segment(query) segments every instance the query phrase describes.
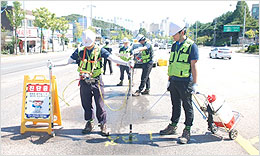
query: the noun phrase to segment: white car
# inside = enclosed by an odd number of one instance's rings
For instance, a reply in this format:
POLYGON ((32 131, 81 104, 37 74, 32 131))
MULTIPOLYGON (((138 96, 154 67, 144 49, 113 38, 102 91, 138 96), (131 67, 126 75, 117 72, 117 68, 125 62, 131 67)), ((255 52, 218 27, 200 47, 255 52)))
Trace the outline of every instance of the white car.
POLYGON ((226 58, 231 59, 232 52, 231 49, 230 49, 226 47, 216 47, 214 48, 213 48, 209 54, 209 57, 212 58, 224 58, 222 59, 226 58))

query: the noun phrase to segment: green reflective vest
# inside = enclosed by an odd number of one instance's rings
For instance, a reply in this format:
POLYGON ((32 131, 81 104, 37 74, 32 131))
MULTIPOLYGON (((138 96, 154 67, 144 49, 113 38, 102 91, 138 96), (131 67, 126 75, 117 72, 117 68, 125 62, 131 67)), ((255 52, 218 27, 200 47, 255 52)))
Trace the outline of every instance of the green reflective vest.
POLYGON ((130 49, 129 46, 126 50, 118 52, 121 54, 129 54, 129 57, 125 56, 120 56, 121 59, 127 62, 131 59, 130 54, 130 49))
POLYGON ((189 77, 191 73, 191 67, 190 63, 188 59, 191 51, 191 47, 194 42, 188 38, 187 38, 177 52, 177 46, 175 46, 175 50, 173 51, 171 51, 169 62, 168 71, 168 76, 184 77, 189 77))
POLYGON ((150 61, 150 53, 148 53, 148 55, 146 51, 148 50, 145 50, 141 52, 141 56, 143 64, 144 63, 146 63, 150 61))
POLYGON ((80 74, 85 73, 92 73, 92 77, 94 78, 99 76, 99 75, 103 73, 101 51, 98 47, 95 46, 93 51, 92 51, 90 56, 89 56, 87 51, 85 54, 85 59, 81 58, 79 54, 81 53, 79 52, 83 52, 83 58, 84 56, 84 47, 79 48, 82 49, 78 51, 78 55, 80 59, 80 63, 78 68, 78 72, 80 72, 80 74))

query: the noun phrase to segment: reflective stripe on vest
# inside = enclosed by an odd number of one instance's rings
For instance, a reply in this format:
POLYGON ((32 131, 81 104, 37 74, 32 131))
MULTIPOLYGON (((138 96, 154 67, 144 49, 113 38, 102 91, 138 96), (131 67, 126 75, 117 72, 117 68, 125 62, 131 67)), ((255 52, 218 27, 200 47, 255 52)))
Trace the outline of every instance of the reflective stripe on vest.
MULTIPOLYGON (((86 51, 86 55, 87 57, 83 60, 84 59, 80 58, 80 62, 78 69, 78 72, 83 73, 92 73, 92 77, 94 78, 98 76, 103 73, 101 51, 98 47, 94 47, 96 48, 92 51, 90 57, 86 51), (96 52, 96 56, 95 54, 96 52), (94 66, 94 70, 93 68, 94 66)), ((80 57, 80 52, 84 52, 84 46, 78 53, 79 57, 80 57)))
POLYGON ((191 73, 191 67, 188 59, 191 51, 191 47, 194 42, 188 38, 188 40, 187 38, 177 52, 177 46, 175 46, 175 50, 171 52, 169 61, 168 72, 168 76, 184 77, 189 77, 191 73))
POLYGON ((121 59, 128 62, 131 58, 130 55, 130 48, 125 49, 127 50, 121 51, 118 53, 124 54, 128 54, 129 52, 129 57, 124 56, 120 56, 121 59))

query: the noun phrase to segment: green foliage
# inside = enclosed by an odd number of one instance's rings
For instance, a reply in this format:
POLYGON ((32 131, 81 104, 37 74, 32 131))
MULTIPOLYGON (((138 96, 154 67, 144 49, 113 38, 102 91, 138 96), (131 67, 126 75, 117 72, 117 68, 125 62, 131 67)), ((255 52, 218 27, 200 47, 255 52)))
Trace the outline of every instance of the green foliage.
MULTIPOLYGON (((17 47, 17 29, 21 27, 22 23, 22 22, 25 18, 25 13, 26 12, 22 11, 21 7, 21 3, 17 1, 14 1, 13 4, 13 9, 11 11, 7 11, 5 10, 7 18, 9 19, 10 23, 10 25, 14 28, 15 34, 15 47, 17 47)), ((17 55, 17 48, 15 48, 15 51, 17 55)))
POLYGON ((32 11, 33 15, 34 17, 35 15, 35 19, 33 24, 35 25, 33 26, 39 27, 41 30, 41 40, 40 53, 42 52, 42 48, 43 44, 42 46, 43 34, 43 28, 45 29, 49 29, 50 27, 50 25, 53 13, 52 15, 47 8, 43 7, 39 8, 41 9, 35 8, 37 9, 32 11))
POLYGON ((197 40, 197 44, 199 45, 203 45, 207 42, 208 42, 213 38, 209 36, 204 35, 206 36, 198 37, 197 40))
POLYGON ((256 37, 255 36, 255 32, 251 29, 249 31, 245 32, 246 36, 251 39, 252 38, 256 37))
POLYGON ((146 38, 147 36, 147 32, 145 28, 140 28, 139 30, 139 34, 143 34, 146 38))
POLYGON ((7 1, 1 1, 1 7, 7 7, 7 1))
MULTIPOLYGON (((199 40, 206 40, 203 38, 199 38, 205 36, 209 36, 209 41, 208 39, 205 43, 203 42, 204 45, 213 45, 214 35, 214 29, 215 29, 216 35, 216 41, 215 45, 218 46, 222 46, 228 43, 230 43, 230 38, 232 35, 232 44, 236 44, 238 43, 238 39, 241 34, 243 30, 244 12, 244 8, 246 8, 246 30, 250 31, 246 33, 249 38, 255 35, 248 29, 252 29, 254 31, 259 30, 259 25, 258 20, 253 19, 250 15, 250 12, 246 2, 244 1, 238 1, 236 7, 236 8, 233 12, 231 11, 225 13, 218 17, 213 20, 213 22, 206 23, 204 24, 197 21, 197 32, 199 40), (241 25, 240 29, 240 33, 236 32, 223 32, 223 26, 226 25, 241 25), (216 23, 216 27, 215 27, 215 23, 216 23)), ((188 32, 188 37, 195 38, 194 35, 196 31, 196 23, 195 23, 187 30, 193 32, 193 33, 192 37, 191 35, 190 37, 188 32)), ((200 43, 201 45, 201 41, 199 41, 200 43)))
POLYGON ((258 52, 259 52, 259 45, 250 45, 246 51, 247 52, 251 53, 258 52))
POLYGON ((76 22, 75 24, 76 26, 76 30, 75 34, 74 34, 76 38, 75 39, 77 43, 78 44, 77 40, 81 37, 83 30, 82 25, 81 27, 80 23, 76 22))

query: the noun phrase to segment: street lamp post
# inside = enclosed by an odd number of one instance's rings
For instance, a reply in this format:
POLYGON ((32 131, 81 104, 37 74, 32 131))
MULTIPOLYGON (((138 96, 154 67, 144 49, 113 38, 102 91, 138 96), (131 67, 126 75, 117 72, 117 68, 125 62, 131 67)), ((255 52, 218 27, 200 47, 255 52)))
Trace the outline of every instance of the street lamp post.
POLYGON ((26 20, 27 22, 26 17, 25 5, 25 1, 23 1, 23 11, 25 11, 25 15, 24 24, 24 52, 26 56, 27 54, 27 35, 26 24, 27 26, 26 20))
POLYGON ((90 7, 90 26, 92 26, 92 8, 97 6, 93 5, 92 4, 92 0, 90 5, 87 5, 87 7, 90 7))
MULTIPOLYGON (((245 28, 246 24, 245 26, 246 22, 246 5, 244 5, 244 16, 243 25, 243 32, 242 45, 242 49, 244 49, 245 41, 245 28)), ((243 6, 243 5, 236 5, 239 6, 243 6)), ((231 3, 230 6, 232 6, 231 3)))
POLYGON ((246 4, 244 7, 244 16, 243 29, 243 48, 241 49, 244 49, 245 41, 245 37, 244 39, 245 34, 245 30, 246 16, 246 4))

